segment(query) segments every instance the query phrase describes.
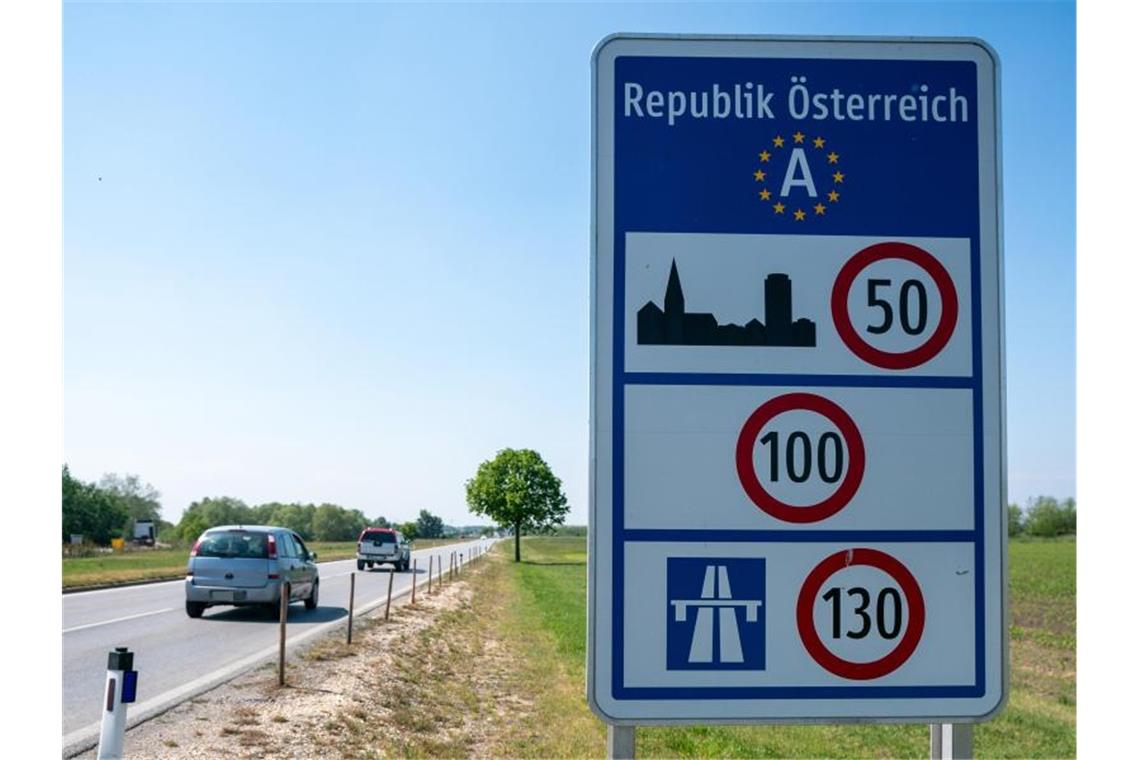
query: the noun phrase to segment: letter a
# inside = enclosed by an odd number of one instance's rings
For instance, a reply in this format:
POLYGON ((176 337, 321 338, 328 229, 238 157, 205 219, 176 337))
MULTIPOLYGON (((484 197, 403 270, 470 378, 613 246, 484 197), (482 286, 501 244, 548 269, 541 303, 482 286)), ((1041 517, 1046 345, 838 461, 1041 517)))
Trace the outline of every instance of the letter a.
POLYGON ((789 161, 781 191, 781 197, 787 197, 792 186, 806 187, 810 197, 815 198, 817 194, 806 156, 802 148, 794 148, 789 161), (799 177, 796 176, 796 166, 801 167, 801 173, 799 177))

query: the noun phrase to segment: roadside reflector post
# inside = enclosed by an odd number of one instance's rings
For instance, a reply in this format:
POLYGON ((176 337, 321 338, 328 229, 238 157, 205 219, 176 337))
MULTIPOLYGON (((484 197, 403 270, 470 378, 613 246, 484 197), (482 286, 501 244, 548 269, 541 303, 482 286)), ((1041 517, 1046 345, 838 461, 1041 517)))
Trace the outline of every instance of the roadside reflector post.
POLYGON ((118 760, 122 757, 126 720, 126 705, 134 701, 137 682, 137 672, 133 670, 133 654, 125 647, 118 647, 108 655, 106 687, 104 693, 104 705, 97 756, 98 760, 118 760))
POLYGON ((288 609, 289 595, 289 584, 283 581, 280 585, 279 624, 279 647, 278 670, 278 687, 285 686, 285 660, 286 638, 286 625, 288 609))
POLYGON ((428 586, 427 591, 430 595, 432 583, 433 561, 433 555, 429 555, 429 566, 427 574, 427 580, 428 586))
POLYGON ((389 576, 389 582, 387 592, 387 599, 385 611, 385 620, 387 621, 389 617, 393 584, 395 573, 395 568, 393 567, 389 576))
POLYGON ((413 559, 412 568, 412 583, 411 600, 411 604, 415 605, 416 591, 416 581, 417 567, 417 563, 415 559, 413 559))
POLYGON ((635 756, 635 726, 607 725, 607 759, 612 760, 633 760, 635 756))
POLYGON ((350 590, 347 635, 347 643, 352 644, 352 639, 354 612, 355 578, 355 572, 350 572, 350 590))
POLYGON ((935 760, 951 760, 968 759, 973 757, 972 746, 972 724, 961 723, 957 724, 942 723, 940 724, 930 724, 930 759, 935 760))

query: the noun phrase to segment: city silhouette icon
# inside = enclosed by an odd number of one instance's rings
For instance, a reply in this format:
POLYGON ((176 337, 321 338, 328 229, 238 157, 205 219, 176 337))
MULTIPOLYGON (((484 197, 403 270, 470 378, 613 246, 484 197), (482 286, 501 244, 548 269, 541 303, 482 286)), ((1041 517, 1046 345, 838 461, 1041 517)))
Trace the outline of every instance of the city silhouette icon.
POLYGON ((732 323, 721 325, 712 313, 686 313, 684 295, 675 259, 672 264, 662 309, 651 299, 637 312, 637 343, 645 345, 771 346, 798 347, 814 347, 816 343, 816 326, 814 321, 806 318, 792 319, 792 284, 787 274, 771 273, 764 280, 764 323, 754 317, 743 326, 732 323))

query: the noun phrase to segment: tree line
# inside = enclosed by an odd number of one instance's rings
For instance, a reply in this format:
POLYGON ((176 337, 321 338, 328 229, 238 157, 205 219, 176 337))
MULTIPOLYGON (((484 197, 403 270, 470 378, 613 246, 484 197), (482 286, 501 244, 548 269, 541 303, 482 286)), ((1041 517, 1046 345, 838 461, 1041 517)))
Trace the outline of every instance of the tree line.
MULTIPOLYGON (((62 540, 67 543, 72 535, 82 535, 86 541, 106 545, 114 538, 130 537, 133 522, 151 519, 160 530, 163 525, 159 518, 161 507, 159 492, 151 485, 143 482, 135 475, 106 474, 98 483, 82 481, 71 476, 66 463, 62 470, 62 540)), ((169 523, 164 523, 167 528, 172 527, 169 523)))
POLYGON ((1075 499, 1071 498, 1060 501, 1051 496, 1041 496, 1029 499, 1024 510, 1018 504, 1010 504, 1007 510, 1009 536, 1053 537, 1076 534, 1076 514, 1075 499))
POLYGON ((362 511, 330 503, 314 504, 272 502, 251 506, 239 499, 226 496, 204 498, 190 504, 177 524, 161 521, 161 495, 151 484, 142 482, 137 475, 106 474, 99 482, 85 482, 71 476, 65 464, 62 473, 62 539, 66 544, 72 535, 82 535, 85 541, 101 545, 109 544, 112 539, 131 537, 134 521, 153 520, 158 530, 158 540, 163 543, 191 543, 209 528, 226 524, 277 525, 291 529, 310 541, 355 541, 365 527, 392 527, 410 538, 441 538, 459 533, 458 529, 445 525, 443 519, 422 508, 417 519, 404 522, 391 522, 382 515, 368 519, 362 511))

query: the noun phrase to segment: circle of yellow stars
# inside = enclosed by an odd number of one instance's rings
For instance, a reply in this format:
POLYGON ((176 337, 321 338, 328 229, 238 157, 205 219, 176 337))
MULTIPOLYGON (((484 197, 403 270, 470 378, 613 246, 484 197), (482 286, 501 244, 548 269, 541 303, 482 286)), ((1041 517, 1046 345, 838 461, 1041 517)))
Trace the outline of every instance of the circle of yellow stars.
MULTIPOLYGON (((828 150, 825 154, 828 166, 835 169, 831 174, 832 187, 826 195, 828 205, 818 202, 809 208, 817 216, 825 216, 828 206, 839 202, 841 196, 840 187, 846 179, 846 174, 839 168, 840 154, 833 149, 825 148, 827 141, 823 136, 816 136, 809 142, 813 148, 820 151, 828 150)), ((765 148, 758 155, 761 166, 753 172, 753 177, 756 182, 765 183, 770 172, 765 169, 764 164, 769 164, 776 152, 784 148, 787 141, 781 134, 772 139, 772 150, 765 148)), ((807 135, 798 130, 791 135, 792 145, 802 144, 806 146, 807 135)), ((798 222, 804 221, 809 213, 802 208, 795 208, 791 213, 791 217, 798 222)), ((788 207, 778 200, 770 205, 775 215, 785 215, 788 207)), ((761 201, 770 203, 772 199, 772 191, 765 186, 757 193, 761 201)))

